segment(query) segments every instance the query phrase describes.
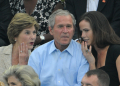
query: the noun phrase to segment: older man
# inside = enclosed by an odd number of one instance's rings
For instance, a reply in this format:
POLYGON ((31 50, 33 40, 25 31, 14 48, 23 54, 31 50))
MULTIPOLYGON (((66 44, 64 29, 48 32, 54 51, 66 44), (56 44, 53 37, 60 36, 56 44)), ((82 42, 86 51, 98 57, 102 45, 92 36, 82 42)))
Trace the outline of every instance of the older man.
POLYGON ((85 58, 84 57, 81 50, 81 45, 76 42, 73 40, 72 39, 75 30, 74 27, 76 23, 74 16, 72 14, 65 10, 60 10, 62 9, 55 11, 49 18, 49 30, 51 35, 53 35, 54 39, 54 40, 42 45, 33 51, 29 59, 28 65, 30 65, 36 72, 39 76, 41 82, 41 86, 79 86, 81 85, 81 81, 84 75, 89 69, 89 65, 85 58))

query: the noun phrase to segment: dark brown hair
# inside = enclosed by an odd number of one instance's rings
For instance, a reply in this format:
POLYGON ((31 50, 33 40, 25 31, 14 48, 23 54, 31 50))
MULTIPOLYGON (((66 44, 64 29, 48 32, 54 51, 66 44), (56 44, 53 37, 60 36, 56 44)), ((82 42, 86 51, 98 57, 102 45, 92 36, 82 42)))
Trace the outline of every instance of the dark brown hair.
MULTIPOLYGON (((92 11, 88 12, 82 15, 80 19, 79 23, 83 20, 85 20, 89 22, 93 32, 93 43, 95 43, 98 48, 103 48, 107 46, 107 45, 116 44, 120 44, 120 39, 116 34, 114 30, 113 30, 106 17, 101 13, 97 11, 92 11)), ((79 37, 81 37, 80 34, 81 34, 80 29, 78 29, 78 33, 79 37)))

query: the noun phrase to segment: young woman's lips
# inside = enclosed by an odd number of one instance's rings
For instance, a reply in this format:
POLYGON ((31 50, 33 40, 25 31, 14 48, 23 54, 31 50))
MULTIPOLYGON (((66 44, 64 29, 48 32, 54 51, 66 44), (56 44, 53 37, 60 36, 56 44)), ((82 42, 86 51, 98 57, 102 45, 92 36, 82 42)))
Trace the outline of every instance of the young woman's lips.
POLYGON ((88 42, 88 39, 84 39, 85 42, 88 42))

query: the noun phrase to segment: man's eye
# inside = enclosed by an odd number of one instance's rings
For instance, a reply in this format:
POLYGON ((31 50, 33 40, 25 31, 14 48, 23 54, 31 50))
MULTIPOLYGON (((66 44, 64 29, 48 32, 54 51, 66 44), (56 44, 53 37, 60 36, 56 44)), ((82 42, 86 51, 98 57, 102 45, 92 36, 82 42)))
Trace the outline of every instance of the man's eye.
POLYGON ((70 25, 65 26, 68 28, 73 27, 70 25))
POLYGON ((59 24, 58 28, 62 28, 64 26, 60 25, 59 24))

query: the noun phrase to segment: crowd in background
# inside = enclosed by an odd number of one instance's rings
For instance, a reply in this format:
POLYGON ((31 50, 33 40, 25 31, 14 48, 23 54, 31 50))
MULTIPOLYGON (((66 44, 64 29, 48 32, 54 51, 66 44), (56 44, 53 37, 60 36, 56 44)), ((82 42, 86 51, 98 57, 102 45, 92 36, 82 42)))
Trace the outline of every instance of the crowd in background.
POLYGON ((64 86, 85 86, 88 84, 95 86, 120 86, 120 26, 120 0, 0 0, 0 75, 1 75, 0 79, 2 86, 12 86, 16 85, 21 86, 59 86, 57 85, 64 86), (104 78, 99 77, 101 73, 109 81, 104 82, 104 78), (101 82, 99 83, 91 83, 92 81, 91 77, 97 80, 96 82, 101 82))

